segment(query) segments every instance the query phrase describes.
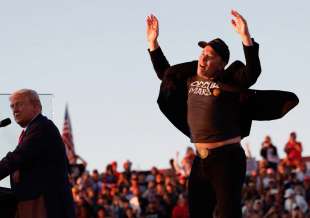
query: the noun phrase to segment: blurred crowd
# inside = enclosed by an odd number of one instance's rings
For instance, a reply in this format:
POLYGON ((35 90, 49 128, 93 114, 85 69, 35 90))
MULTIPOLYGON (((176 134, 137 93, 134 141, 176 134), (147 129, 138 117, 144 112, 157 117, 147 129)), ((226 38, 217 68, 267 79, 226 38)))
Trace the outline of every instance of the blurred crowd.
MULTIPOLYGON (((183 158, 180 161, 178 152, 175 158, 170 159, 170 169, 158 169, 154 166, 148 171, 138 171, 132 170, 132 163, 128 160, 122 164, 122 170, 118 170, 118 163, 114 161, 107 165, 104 172, 100 172, 96 169, 91 172, 87 171, 85 161, 72 167, 71 181, 73 185, 72 190, 78 218, 102 218, 106 217, 113 218, 189 218, 187 195, 187 183, 195 153, 193 147, 188 147, 183 158)), ((298 141, 296 133, 292 131, 286 144, 281 147, 286 153, 286 157, 280 158, 276 147, 273 143, 270 136, 265 137, 260 150, 261 160, 256 162, 252 157, 248 157, 249 164, 243 190, 243 201, 242 210, 244 218, 310 218, 310 171, 307 167, 307 161, 302 156, 302 143, 298 141)), ((216 218, 216 210, 214 216, 216 218)))

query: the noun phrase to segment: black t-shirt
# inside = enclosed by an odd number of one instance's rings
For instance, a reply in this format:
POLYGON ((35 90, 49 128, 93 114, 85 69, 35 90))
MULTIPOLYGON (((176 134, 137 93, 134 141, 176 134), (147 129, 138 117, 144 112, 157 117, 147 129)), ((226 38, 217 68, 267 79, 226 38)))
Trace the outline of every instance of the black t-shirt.
POLYGON ((220 141, 240 136, 240 92, 230 92, 223 90, 219 83, 204 79, 196 75, 188 80, 188 98, 187 105, 188 109, 187 118, 191 133, 191 142, 196 143, 203 143, 220 141))

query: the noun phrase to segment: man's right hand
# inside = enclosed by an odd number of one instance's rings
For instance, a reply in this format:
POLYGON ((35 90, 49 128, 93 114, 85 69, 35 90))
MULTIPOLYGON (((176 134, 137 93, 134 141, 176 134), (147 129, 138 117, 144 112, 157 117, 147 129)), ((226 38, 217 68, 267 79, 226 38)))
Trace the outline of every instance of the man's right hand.
POLYGON ((159 47, 157 39, 159 34, 159 25, 158 20, 155 15, 150 14, 152 15, 147 16, 146 23, 147 24, 146 33, 150 51, 156 50, 159 47))

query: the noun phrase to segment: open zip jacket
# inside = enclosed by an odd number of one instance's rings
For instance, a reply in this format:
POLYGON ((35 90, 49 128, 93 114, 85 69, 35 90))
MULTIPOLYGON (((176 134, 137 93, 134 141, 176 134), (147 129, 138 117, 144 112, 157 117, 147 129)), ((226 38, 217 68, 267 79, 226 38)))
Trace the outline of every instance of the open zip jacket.
MULTIPOLYGON (((240 110, 241 120, 241 137, 244 138, 250 134, 252 120, 257 120, 261 121, 278 119, 282 117, 289 111, 297 105, 299 101, 297 96, 291 92, 276 90, 257 90, 249 89, 256 81, 261 72, 261 68, 258 53, 259 46, 255 41, 253 46, 243 46, 245 55, 246 65, 240 61, 235 61, 218 76, 217 81, 221 84, 223 89, 229 91, 240 92, 241 112, 240 110)), ((187 80, 191 77, 197 74, 198 61, 188 62, 170 66, 160 47, 155 50, 149 52, 154 69, 159 79, 162 81, 157 102, 161 111, 168 119, 172 124, 184 134, 190 138, 190 130, 187 121, 187 100, 188 96, 187 87, 187 80)))

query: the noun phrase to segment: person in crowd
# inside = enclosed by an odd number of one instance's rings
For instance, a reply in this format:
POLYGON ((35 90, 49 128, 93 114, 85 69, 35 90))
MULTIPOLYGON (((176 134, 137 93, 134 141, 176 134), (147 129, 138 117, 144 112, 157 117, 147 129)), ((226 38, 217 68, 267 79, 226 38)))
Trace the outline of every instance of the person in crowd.
POLYGON ((297 136, 296 132, 291 132, 290 135, 288 142, 286 144, 284 149, 286 154, 287 154, 287 160, 290 167, 296 168, 302 161, 302 143, 298 141, 297 140, 297 136))
POLYGON ((176 157, 173 161, 173 166, 176 171, 176 173, 180 175, 180 174, 186 176, 184 177, 189 177, 192 166, 194 160, 196 155, 194 150, 191 146, 187 147, 186 152, 184 157, 181 161, 181 166, 179 163, 179 152, 176 153, 176 157))
POLYGON ((123 167, 124 171, 121 173, 124 175, 129 182, 131 176, 132 170, 131 172, 132 163, 128 160, 123 163, 123 167))
POLYGON ((188 202, 187 201, 186 196, 185 198, 183 194, 180 194, 178 198, 178 199, 177 203, 173 209, 172 214, 172 218, 189 218, 188 202))
POLYGON ((278 154, 276 146, 274 146, 272 142, 271 137, 267 135, 263 141, 260 153, 263 159, 263 161, 265 161, 267 166, 265 167, 270 168, 274 169, 272 170, 277 170, 277 167, 280 160, 278 154))

